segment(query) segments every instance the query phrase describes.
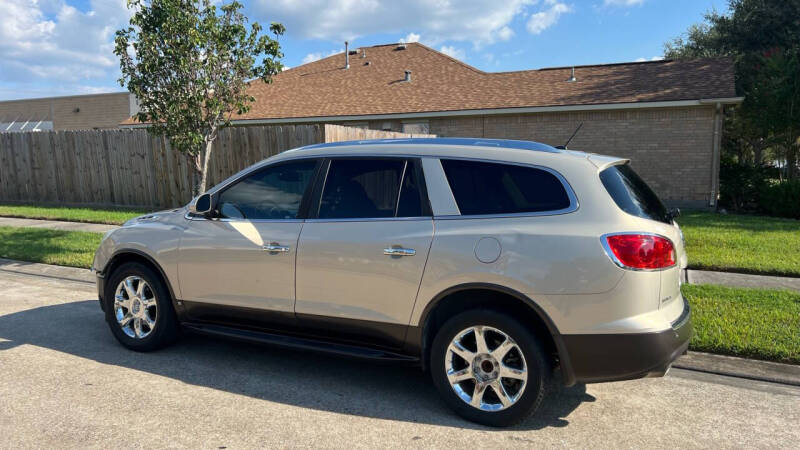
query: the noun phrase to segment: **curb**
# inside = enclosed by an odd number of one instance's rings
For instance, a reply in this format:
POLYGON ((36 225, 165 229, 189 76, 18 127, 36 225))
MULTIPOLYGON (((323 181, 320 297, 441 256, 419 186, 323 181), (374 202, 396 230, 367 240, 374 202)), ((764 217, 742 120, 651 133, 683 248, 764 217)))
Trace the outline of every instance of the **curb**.
POLYGON ((726 376, 793 386, 800 386, 800 365, 785 364, 698 352, 689 352, 673 362, 673 367, 688 370, 726 376))
POLYGON ((85 269, 29 262, 0 258, 0 271, 22 275, 51 278, 56 279, 95 284, 96 282, 95 276, 89 269, 85 269))

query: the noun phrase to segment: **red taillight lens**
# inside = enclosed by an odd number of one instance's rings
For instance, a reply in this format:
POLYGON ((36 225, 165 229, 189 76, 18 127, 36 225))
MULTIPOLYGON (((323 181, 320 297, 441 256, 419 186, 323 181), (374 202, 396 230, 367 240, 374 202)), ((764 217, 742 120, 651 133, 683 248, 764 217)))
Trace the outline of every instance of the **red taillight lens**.
POLYGON ((676 259, 674 246, 670 240, 660 236, 644 234, 618 234, 603 236, 607 244, 607 249, 611 252, 610 256, 626 268, 637 269, 658 269, 670 267, 676 265, 676 259))

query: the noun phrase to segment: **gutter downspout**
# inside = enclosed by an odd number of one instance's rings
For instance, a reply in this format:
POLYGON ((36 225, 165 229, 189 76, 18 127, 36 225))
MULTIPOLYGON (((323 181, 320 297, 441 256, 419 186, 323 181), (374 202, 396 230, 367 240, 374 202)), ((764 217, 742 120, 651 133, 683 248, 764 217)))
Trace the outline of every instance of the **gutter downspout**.
POLYGON ((715 104, 714 117, 714 123, 712 149, 711 187, 708 207, 715 207, 717 203, 717 197, 719 193, 719 181, 720 159, 721 134, 722 122, 721 116, 722 114, 722 104, 718 102, 715 104))

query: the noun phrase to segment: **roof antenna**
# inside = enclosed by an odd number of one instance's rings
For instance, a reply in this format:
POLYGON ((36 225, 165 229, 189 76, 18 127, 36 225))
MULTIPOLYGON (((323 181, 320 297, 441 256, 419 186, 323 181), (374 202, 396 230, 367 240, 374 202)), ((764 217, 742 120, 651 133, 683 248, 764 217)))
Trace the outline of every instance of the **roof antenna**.
POLYGON ((555 148, 564 150, 568 149, 567 147, 572 140, 577 134, 582 127, 583 126, 583 122, 581 122, 570 137, 569 138, 564 145, 560 146, 556 146, 555 148))

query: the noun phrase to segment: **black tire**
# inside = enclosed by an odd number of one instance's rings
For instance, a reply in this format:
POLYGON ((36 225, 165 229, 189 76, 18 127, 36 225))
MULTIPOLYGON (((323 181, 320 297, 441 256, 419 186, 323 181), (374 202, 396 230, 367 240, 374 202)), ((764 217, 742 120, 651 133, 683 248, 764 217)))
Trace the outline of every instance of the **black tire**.
POLYGON ((131 350, 144 352, 157 350, 174 342, 179 335, 179 327, 169 291, 159 275, 149 267, 139 263, 131 262, 122 265, 113 271, 107 280, 104 293, 105 311, 106 320, 115 338, 124 346, 131 350), (136 276, 144 280, 150 287, 155 297, 156 311, 155 324, 149 334, 140 338, 130 336, 125 333, 115 317, 115 300, 116 290, 120 283, 129 276, 136 276))
MULTIPOLYGON (((470 421, 493 427, 504 427, 518 423, 534 413, 543 400, 552 370, 546 359, 542 347, 532 332, 509 315, 491 310, 483 309, 467 310, 451 318, 438 330, 431 347, 429 367, 433 381, 443 399, 456 413, 470 421), (447 350, 451 342, 462 330, 479 325, 492 327, 503 332, 513 339, 524 357, 528 378, 521 396, 510 406, 498 411, 485 411, 472 406, 461 399, 449 382, 445 367, 447 350)), ((468 387, 473 381, 466 381, 468 387)))

